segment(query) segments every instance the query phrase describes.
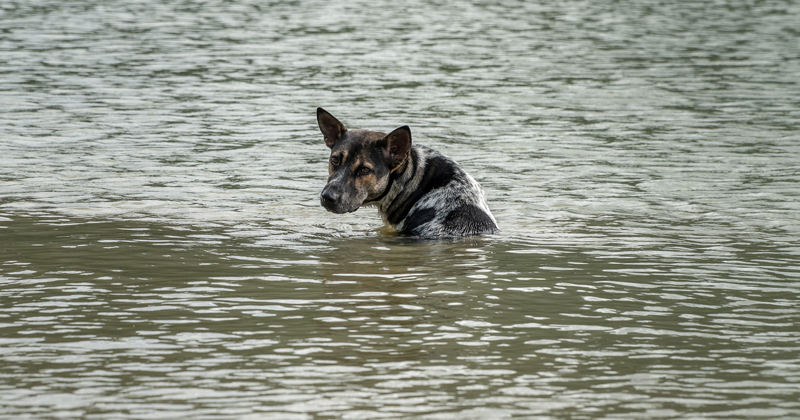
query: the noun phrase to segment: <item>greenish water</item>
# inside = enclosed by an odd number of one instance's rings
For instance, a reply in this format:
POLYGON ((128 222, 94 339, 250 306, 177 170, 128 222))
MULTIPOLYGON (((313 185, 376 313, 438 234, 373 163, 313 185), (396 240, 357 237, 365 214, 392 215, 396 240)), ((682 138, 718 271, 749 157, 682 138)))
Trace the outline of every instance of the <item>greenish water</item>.
POLYGON ((470 2, 224 2, 159 4, 143 2, 9 2, 0 12, 0 418, 163 419, 573 419, 800 418, 800 44, 800 6, 792 2, 470 2), (336 216, 318 206, 328 158, 313 112, 322 105, 351 127, 386 131, 408 123, 416 142, 437 148, 457 160, 484 186, 501 234, 458 241, 419 241, 385 235, 373 208, 336 216))

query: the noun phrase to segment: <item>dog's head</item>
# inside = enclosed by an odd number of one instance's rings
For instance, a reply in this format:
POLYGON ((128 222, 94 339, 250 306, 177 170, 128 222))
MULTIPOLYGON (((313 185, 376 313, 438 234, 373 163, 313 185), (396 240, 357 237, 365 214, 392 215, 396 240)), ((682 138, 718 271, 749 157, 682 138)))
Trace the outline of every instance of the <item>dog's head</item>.
POLYGON ((329 176, 327 184, 321 194, 321 205, 333 213, 353 212, 365 203, 378 200, 383 196, 390 186, 391 173, 402 166, 408 156, 411 145, 411 134, 408 126, 400 127, 388 134, 365 130, 349 130, 337 119, 322 108, 317 108, 317 120, 326 145, 331 151, 329 162, 329 176))

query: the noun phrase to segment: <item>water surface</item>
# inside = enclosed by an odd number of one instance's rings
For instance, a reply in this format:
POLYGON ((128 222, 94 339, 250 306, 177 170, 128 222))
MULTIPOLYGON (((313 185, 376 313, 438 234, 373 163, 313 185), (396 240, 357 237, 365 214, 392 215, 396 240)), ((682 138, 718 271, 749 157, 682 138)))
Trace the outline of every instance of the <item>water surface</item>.
POLYGON ((171 419, 408 419, 800 418, 800 82, 799 5, 781 1, 688 4, 684 2, 314 2, 143 2, 13 1, 0 7, 0 378, 0 418, 171 419), (316 106, 325 107, 350 127, 387 131, 408 123, 416 142, 437 148, 457 160, 484 186, 501 234, 458 241, 418 241, 386 234, 374 209, 333 216, 318 205, 328 157, 314 118, 316 106))

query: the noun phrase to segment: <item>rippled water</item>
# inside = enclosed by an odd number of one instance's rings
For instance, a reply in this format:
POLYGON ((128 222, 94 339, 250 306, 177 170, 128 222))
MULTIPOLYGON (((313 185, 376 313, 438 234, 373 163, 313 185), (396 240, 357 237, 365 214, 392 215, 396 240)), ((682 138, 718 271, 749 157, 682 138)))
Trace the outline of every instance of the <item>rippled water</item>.
POLYGON ((313 2, 138 2, 51 1, 3 2, 0 12, 0 418, 172 419, 377 419, 800 418, 800 76, 800 5, 790 1, 663 2, 313 2), (408 123, 416 142, 434 147, 460 161, 483 185, 502 232, 495 236, 457 241, 417 241, 383 234, 374 209, 333 216, 318 205, 328 157, 313 112, 322 105, 351 127, 385 131, 408 123))

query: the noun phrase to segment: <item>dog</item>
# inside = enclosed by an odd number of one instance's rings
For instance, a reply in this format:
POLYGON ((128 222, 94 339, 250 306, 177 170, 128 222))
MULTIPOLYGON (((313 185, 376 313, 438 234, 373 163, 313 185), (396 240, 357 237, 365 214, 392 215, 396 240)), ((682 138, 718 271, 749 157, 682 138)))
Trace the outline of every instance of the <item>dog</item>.
POLYGON ((497 222, 489 209, 482 189, 477 182, 450 158, 430 148, 413 144, 409 126, 401 126, 388 134, 366 130, 348 130, 343 123, 322 108, 317 108, 317 121, 327 147, 331 149, 327 184, 321 192, 321 205, 330 212, 340 214, 352 212, 363 206, 376 206, 385 224, 394 228, 399 234, 424 238, 457 237, 498 233, 497 222))

